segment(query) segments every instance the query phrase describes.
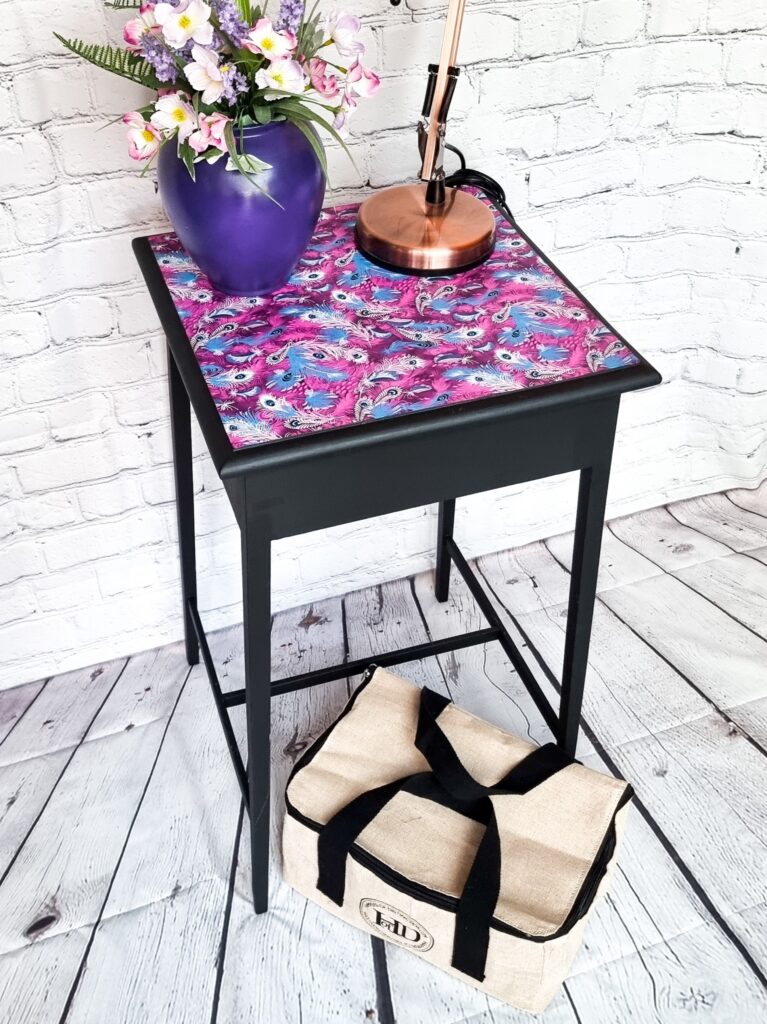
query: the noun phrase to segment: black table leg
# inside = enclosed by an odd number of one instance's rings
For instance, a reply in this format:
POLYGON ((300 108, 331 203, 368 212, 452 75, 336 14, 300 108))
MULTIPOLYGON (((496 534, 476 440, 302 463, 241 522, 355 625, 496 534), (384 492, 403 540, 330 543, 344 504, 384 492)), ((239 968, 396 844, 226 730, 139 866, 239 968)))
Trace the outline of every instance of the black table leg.
POLYGON ((171 352, 168 348, 168 373, 177 516, 180 557, 186 655, 188 664, 193 665, 199 663, 199 646, 189 610, 190 601, 196 605, 197 588, 192 456, 190 402, 171 352))
POLYGON ((449 499, 439 502, 435 580, 435 596, 438 601, 444 602, 448 599, 451 561, 447 542, 453 539, 453 535, 455 512, 455 499, 449 499))
POLYGON ((610 460, 592 467, 581 470, 572 563, 562 679, 558 743, 568 757, 575 757, 590 642, 610 468, 610 460))
POLYGON ((247 765, 253 900, 256 914, 268 910, 268 880, 270 833, 270 771, 271 627, 270 572, 271 539, 266 519, 255 511, 256 503, 252 484, 246 480, 243 487, 243 506, 241 531, 244 650, 248 760, 247 765))

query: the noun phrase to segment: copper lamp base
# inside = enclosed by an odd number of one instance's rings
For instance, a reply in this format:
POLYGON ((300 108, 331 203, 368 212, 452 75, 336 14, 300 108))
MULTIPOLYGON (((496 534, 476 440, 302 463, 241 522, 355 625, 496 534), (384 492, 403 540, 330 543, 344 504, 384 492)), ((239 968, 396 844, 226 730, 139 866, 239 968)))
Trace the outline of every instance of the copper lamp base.
POLYGON ((492 253, 495 239, 495 219, 488 207, 473 195, 447 187, 445 202, 437 207, 426 203, 426 183, 388 188, 375 194, 360 206, 356 227, 356 237, 360 250, 374 260, 406 271, 439 273, 458 271, 481 262, 492 253))

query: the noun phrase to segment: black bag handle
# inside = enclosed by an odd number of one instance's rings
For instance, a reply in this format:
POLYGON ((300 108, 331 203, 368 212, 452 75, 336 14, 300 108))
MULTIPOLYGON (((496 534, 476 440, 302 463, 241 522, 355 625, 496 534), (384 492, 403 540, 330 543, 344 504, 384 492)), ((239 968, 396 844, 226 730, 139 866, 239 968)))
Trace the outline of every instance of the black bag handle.
POLYGON ((457 907, 452 966, 479 981, 483 981, 491 924, 500 893, 501 861, 500 837, 491 795, 527 793, 566 765, 556 744, 548 744, 533 751, 513 768, 495 785, 487 787, 477 782, 464 767, 447 737, 436 720, 450 700, 424 687, 421 692, 415 743, 432 770, 408 775, 361 794, 339 811, 322 829, 318 837, 318 890, 338 905, 343 905, 347 857, 357 838, 398 792, 404 791, 435 800, 486 825, 485 833, 479 845, 457 907))

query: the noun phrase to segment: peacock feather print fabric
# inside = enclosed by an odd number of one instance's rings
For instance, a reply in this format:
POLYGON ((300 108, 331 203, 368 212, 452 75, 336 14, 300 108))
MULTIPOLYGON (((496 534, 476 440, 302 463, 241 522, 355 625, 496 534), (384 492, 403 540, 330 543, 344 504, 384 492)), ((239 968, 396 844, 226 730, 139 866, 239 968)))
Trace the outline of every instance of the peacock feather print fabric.
POLYGON ((383 269, 369 261, 354 246, 357 204, 322 211, 314 236, 287 285, 266 297, 231 297, 215 292, 172 233, 153 236, 149 240, 232 446, 237 449, 351 425, 561 383, 590 375, 623 369, 639 362, 639 357, 595 316, 532 247, 497 213, 497 242, 493 256, 479 267, 448 277, 417 277, 383 269))

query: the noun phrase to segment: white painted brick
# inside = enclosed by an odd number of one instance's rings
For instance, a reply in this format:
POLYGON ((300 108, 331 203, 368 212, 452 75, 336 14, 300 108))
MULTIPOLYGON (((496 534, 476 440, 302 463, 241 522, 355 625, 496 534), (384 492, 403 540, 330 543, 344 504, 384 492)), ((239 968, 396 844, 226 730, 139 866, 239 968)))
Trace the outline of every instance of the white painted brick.
POLYGON ((664 42, 644 49, 641 53, 643 60, 643 81, 647 88, 667 86, 715 83, 721 81, 722 72, 723 52, 721 43, 702 40, 698 41, 664 42))
POLYGON ((76 497, 85 519, 89 520, 120 515, 138 508, 142 503, 138 484, 133 478, 121 476, 111 480, 103 481, 84 487, 78 488, 76 497))
POLYGON ((767 196, 762 192, 746 192, 739 195, 732 195, 726 194, 722 198, 725 209, 723 219, 727 228, 742 235, 764 236, 764 228, 767 223, 767 196))
POLYGON ((633 39, 639 32, 644 22, 644 8, 642 0, 594 0, 585 4, 582 36, 583 42, 589 45, 623 42, 633 39))
POLYGON ((5 455, 41 447, 46 441, 48 437, 48 429, 45 417, 41 412, 30 412, 15 412, 10 415, 0 417, 0 453, 5 455))
POLYGON ((17 108, 21 120, 33 124, 40 124, 53 119, 66 118, 80 114, 87 114, 93 110, 93 104, 80 66, 68 63, 58 67, 37 67, 14 77, 14 89, 17 108))
POLYGON ((47 140, 36 130, 21 136, 7 137, 0 140, 0 193, 5 198, 12 194, 18 194, 27 190, 48 185, 55 179, 56 172, 50 147, 47 140))
POLYGON ((498 114, 506 114, 534 107, 545 107, 549 105, 590 98, 600 74, 601 62, 599 57, 594 55, 560 57, 507 68, 492 68, 485 73, 481 81, 481 103, 486 104, 498 114))
MULTIPOLYGON (((151 91, 139 85, 113 75, 90 65, 79 65, 81 83, 81 91, 85 92, 89 89, 95 100, 92 110, 106 119, 121 117, 127 110, 134 110, 153 102, 154 97, 151 91)), ((124 19, 118 14, 118 22, 124 25, 124 19)), ((119 46, 125 45, 121 39, 119 46)))
POLYGON ((578 287, 582 289, 590 288, 595 282, 621 277, 625 260, 623 248, 613 242, 587 246, 585 249, 558 252, 557 263, 567 277, 578 287))
MULTIPOLYGON (((27 672, 29 660, 45 653, 56 654, 56 659, 52 664, 50 674, 54 674, 58 669, 61 652, 76 649, 79 637, 72 618, 64 615, 48 615, 44 616, 34 615, 24 621, 15 623, 5 627, 3 633, 3 642, 7 660, 10 668, 12 662, 19 662, 15 670, 20 676, 27 672)), ((39 674, 34 673, 32 678, 39 678, 39 674)))
POLYGON ((533 57, 574 50, 578 44, 580 21, 580 8, 578 4, 571 3, 564 5, 547 6, 537 5, 519 11, 519 53, 523 56, 533 57))
POLYGON ((8 201, 7 206, 13 217, 16 236, 21 243, 30 244, 51 242, 58 238, 70 238, 74 235, 81 234, 89 228, 88 210, 81 189, 73 185, 65 185, 40 193, 18 197, 8 201))
POLYGON ((106 125, 99 121, 95 123, 55 125, 49 129, 48 134, 59 157, 62 168, 66 173, 76 177, 99 173, 126 171, 132 166, 127 150, 124 126, 119 123, 106 125))
POLYGON ((99 591, 106 598, 116 597, 134 591, 154 587, 159 583, 178 583, 178 596, 180 600, 180 575, 178 555, 175 550, 154 546, 129 553, 130 557, 106 557, 98 561, 94 567, 98 582, 99 591))
POLYGON ((767 47, 764 38, 758 37, 735 39, 730 45, 730 49, 726 72, 726 80, 731 83, 743 83, 755 85, 767 85, 767 47))
POLYGON ((20 529, 31 531, 54 531, 62 527, 72 525, 80 520, 81 514, 71 491, 54 491, 26 496, 17 503, 16 516, 20 529))
POLYGON ((610 137, 610 120, 605 114, 587 103, 562 109, 558 117, 557 152, 569 152, 584 149, 596 148, 610 137))
POLYGON ((19 385, 22 398, 29 403, 54 400, 79 394, 85 389, 104 390, 135 382, 147 374, 146 352, 143 343, 138 340, 109 345, 86 345, 64 350, 46 353, 42 356, 25 361, 19 369, 19 385))
POLYGON ((167 539, 161 519, 151 511, 140 514, 129 515, 121 519, 89 523, 83 527, 60 531, 55 535, 44 540, 42 546, 46 562, 54 570, 119 554, 128 553, 148 545, 160 543, 167 539))
MULTIPOLYGON (((688 308, 690 297, 690 278, 684 275, 672 275, 654 280, 623 282, 606 280, 591 286, 589 296, 603 315, 617 326, 629 318, 647 315, 651 317, 684 311, 688 308)), ((640 339, 647 331, 646 326, 642 331, 634 330, 640 348, 647 343, 640 339)))
POLYGON ((742 96, 739 112, 736 119, 735 126, 736 134, 748 137, 763 138, 767 124, 767 94, 763 93, 749 92, 742 96))
POLYGON ((564 160, 535 167, 531 173, 529 182, 530 202, 536 206, 551 202, 577 198, 607 191, 630 184, 636 179, 638 167, 638 157, 631 151, 606 152, 564 160))
MULTIPOLYGON (((49 444, 44 450, 19 457, 16 461, 16 468, 22 485, 26 491, 39 491, 109 477, 125 470, 137 468, 143 461, 143 452, 136 438, 128 434, 115 435, 110 433, 96 440, 49 444)), ((88 557, 98 557, 95 552, 88 557)))
POLYGON ((718 233, 725 225, 725 213, 729 193, 723 189, 701 186, 683 188, 668 194, 661 208, 661 215, 668 227, 686 230, 698 230, 704 232, 718 233))
POLYGON ((698 180, 707 180, 736 183, 747 183, 754 180, 758 169, 758 155, 755 149, 747 145, 710 139, 684 142, 653 148, 645 151, 642 158, 643 180, 651 187, 671 185, 698 180))
POLYGON ((681 35, 695 32, 702 26, 707 12, 708 0, 649 0, 649 11, 647 27, 648 34, 652 36, 681 35))
POLYGON ((722 33, 763 29, 767 27, 767 7, 759 0, 710 0, 706 25, 708 31, 722 33))
POLYGON ((51 337, 54 343, 60 345, 72 340, 81 342, 87 339, 103 338, 110 334, 113 324, 111 308, 106 298, 95 294, 69 295, 59 299, 46 308, 51 337))
POLYGON ((65 571, 49 572, 42 578, 35 581, 35 590, 41 612, 60 612, 91 607, 101 599, 93 566, 73 568, 69 567, 65 571))
POLYGON ((16 621, 25 620, 36 612, 37 604, 34 592, 27 582, 4 587, 2 598, 0 602, 0 624, 4 625, 16 621))
POLYGON ((0 128, 5 133, 17 126, 18 120, 13 94, 10 83, 0 83, 0 128))
MULTIPOLYGON (((47 0, 26 0, 25 4, 10 2, 3 3, 4 30, 0 37, 0 64, 9 64, 25 62, 33 58, 51 55, 66 57, 67 52, 53 34, 54 29, 66 38, 83 37, 87 30, 87 38, 100 39, 104 36, 104 12, 102 7, 91 0, 69 0, 65 3, 52 4, 47 0)), ((73 56, 69 62, 75 63, 73 56)))
MULTIPOLYGON (((379 30, 378 35, 388 72, 401 71, 411 72, 415 68, 424 68, 438 60, 444 26, 443 18, 433 20, 386 25, 379 30)), ((479 10, 474 12, 465 21, 460 44, 459 61, 461 65, 498 58, 508 58, 513 51, 516 26, 513 19, 479 10)))
POLYGON ((0 585, 5 585, 35 574, 42 572, 44 567, 41 551, 38 544, 28 541, 21 541, 16 543, 5 546, 0 561, 0 585))
POLYGON ((48 343, 47 327, 44 315, 41 311, 5 311, 0 322, 0 357, 14 358, 20 356, 28 356, 43 349, 48 343))
POLYGON ((162 430, 168 425, 169 410, 167 381, 161 378, 143 382, 137 386, 120 388, 114 395, 115 414, 118 422, 130 427, 154 427, 159 425, 162 430))
POLYGON ((665 228, 664 207, 656 196, 620 196, 607 204, 606 232, 609 237, 618 236, 628 237, 653 234, 661 231, 665 228))
POLYGON ((618 139, 634 142, 642 138, 657 137, 659 129, 667 128, 673 123, 677 99, 675 95, 666 93, 655 93, 636 97, 617 115, 616 134, 618 139))
POLYGON ((556 213, 555 243, 558 248, 578 246, 604 238, 607 233, 607 207, 602 197, 597 196, 575 206, 561 207, 556 213))
POLYGON ((677 113, 675 124, 678 130, 687 133, 726 133, 734 130, 738 121, 738 115, 743 98, 731 88, 726 90, 714 91, 709 90, 679 93, 677 104, 677 113))
POLYGON ((761 239, 752 239, 744 240, 738 247, 734 262, 734 266, 738 272, 747 276, 759 278, 763 280, 767 279, 767 240, 761 239))
MULTIPOLYGON (((506 119, 503 139, 496 139, 494 135, 496 128, 496 115, 486 109, 463 124, 451 138, 464 152, 470 166, 478 166, 478 156, 489 139, 494 139, 493 144, 500 154, 513 155, 528 160, 554 154, 557 127, 555 115, 545 112, 524 114, 506 119)), ((484 154, 481 163, 485 167, 484 154)))
POLYGON ((667 237, 636 240, 626 243, 627 258, 626 272, 629 277, 654 277, 666 273, 718 274, 727 273, 735 261, 735 244, 729 238, 679 233, 667 237))
POLYGON ((82 287, 85 282, 91 287, 106 286, 132 281, 138 273, 128 238, 114 235, 105 236, 65 243, 55 248, 36 251, 32 250, 6 259, 0 269, 0 281, 7 300, 14 301, 45 299, 58 292, 82 287))
POLYGON ((56 441, 71 440, 103 432, 108 429, 112 416, 111 403, 104 393, 92 392, 82 396, 72 396, 65 402, 59 402, 50 405, 48 415, 51 428, 51 436, 56 441))
POLYGON ((104 230, 111 230, 129 226, 152 225, 153 229, 167 230, 169 226, 164 214, 154 182, 150 176, 141 178, 137 170, 130 175, 119 179, 112 178, 89 182, 87 188, 87 195, 92 215, 93 223, 104 230))

